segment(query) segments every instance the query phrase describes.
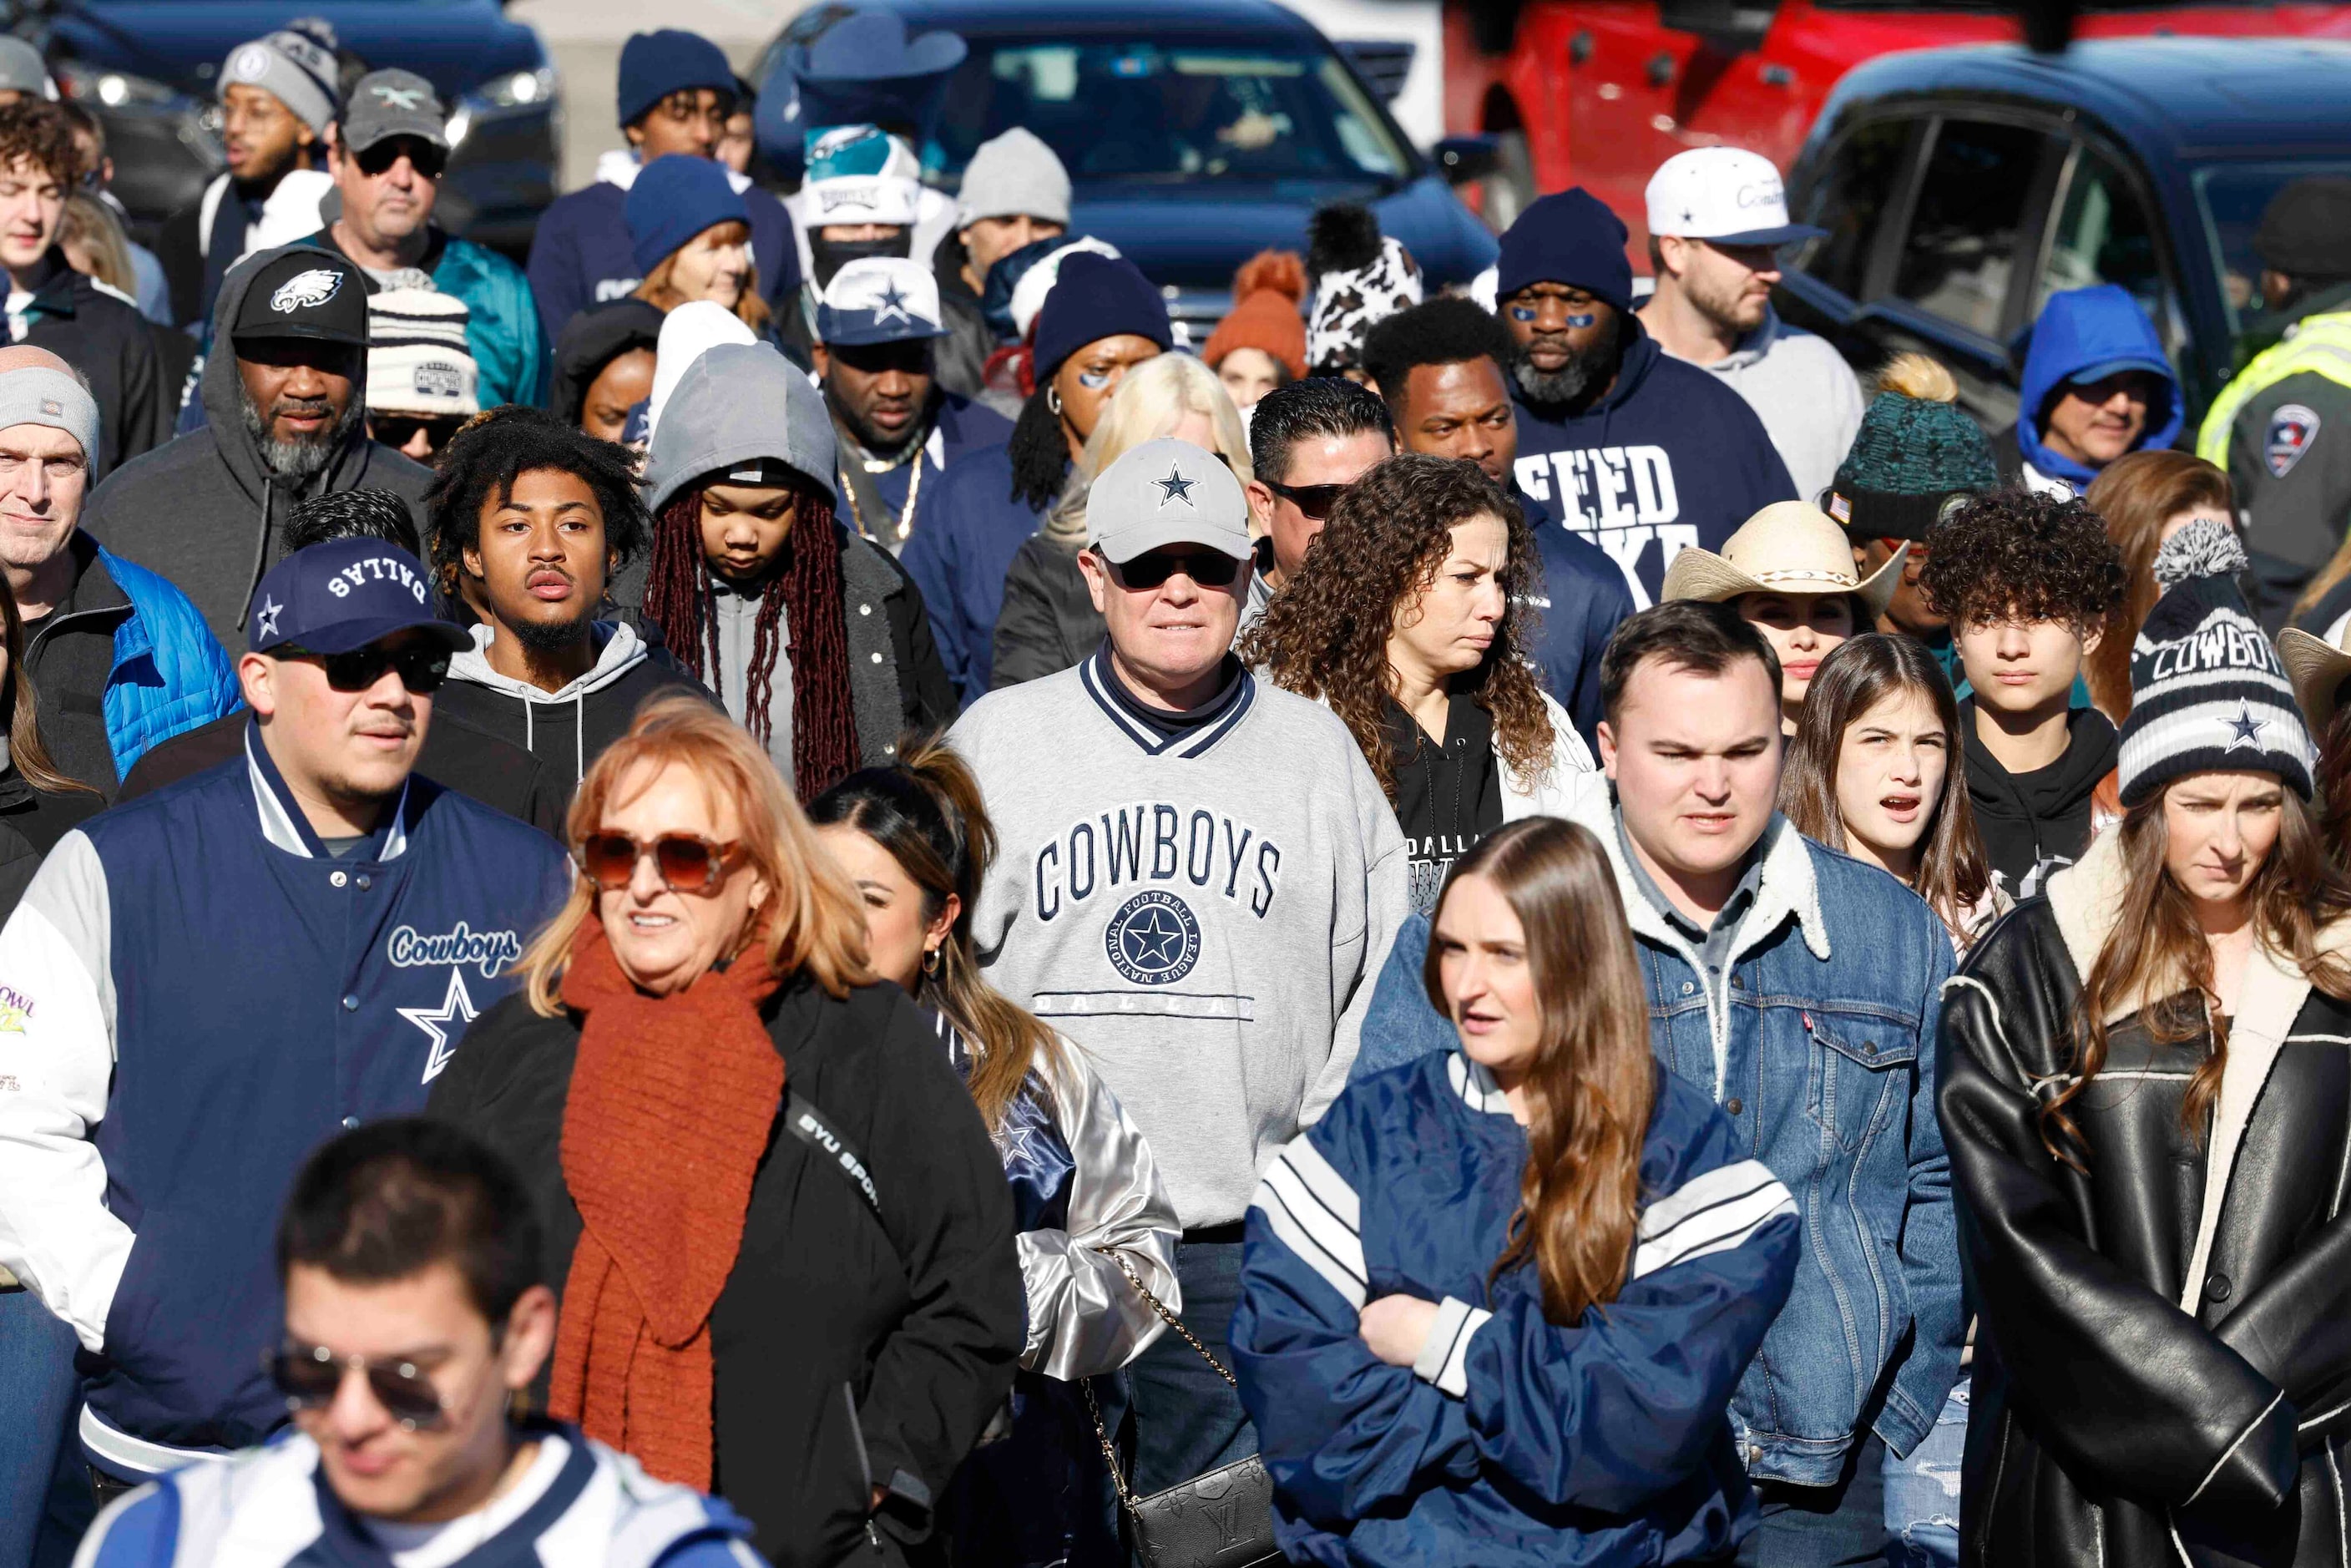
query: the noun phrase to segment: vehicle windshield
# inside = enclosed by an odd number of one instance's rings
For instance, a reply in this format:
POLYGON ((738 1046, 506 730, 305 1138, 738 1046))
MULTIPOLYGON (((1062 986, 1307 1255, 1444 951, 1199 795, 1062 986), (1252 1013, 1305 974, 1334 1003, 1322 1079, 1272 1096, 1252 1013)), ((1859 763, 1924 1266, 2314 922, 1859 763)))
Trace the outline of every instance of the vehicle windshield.
POLYGON ((2191 179, 2203 225, 2221 284, 2240 365, 2281 337, 2285 321, 2263 309, 2259 288, 2262 265, 2253 252, 2252 239, 2271 200, 2290 183, 2305 176, 2351 176, 2351 163, 2294 160, 2290 162, 2216 163, 2194 171, 2191 179))
POLYGON ((1281 183, 1398 183, 1415 172, 1412 156, 1368 96, 1331 51, 1235 44, 998 37, 971 39, 971 53, 946 90, 932 160, 958 175, 978 144, 1014 126, 1024 126, 1051 145, 1077 183, 1181 183, 1208 178, 1281 183))

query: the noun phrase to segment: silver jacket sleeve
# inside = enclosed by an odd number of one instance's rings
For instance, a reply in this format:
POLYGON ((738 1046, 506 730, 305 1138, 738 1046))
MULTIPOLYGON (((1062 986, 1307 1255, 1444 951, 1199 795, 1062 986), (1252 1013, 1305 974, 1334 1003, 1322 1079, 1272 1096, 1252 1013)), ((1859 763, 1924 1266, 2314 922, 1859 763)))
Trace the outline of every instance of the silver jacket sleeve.
POLYGON ((1052 1092, 1054 1116, 1075 1162, 1065 1229, 1037 1229, 1016 1237, 1027 1293, 1028 1336, 1022 1367, 1070 1381, 1118 1370, 1165 1331, 1164 1324, 1102 1248, 1114 1248, 1168 1311, 1181 1315, 1182 1301, 1174 1264, 1180 1226, 1147 1143, 1074 1044, 1061 1038, 1058 1061, 1038 1064, 1052 1092))

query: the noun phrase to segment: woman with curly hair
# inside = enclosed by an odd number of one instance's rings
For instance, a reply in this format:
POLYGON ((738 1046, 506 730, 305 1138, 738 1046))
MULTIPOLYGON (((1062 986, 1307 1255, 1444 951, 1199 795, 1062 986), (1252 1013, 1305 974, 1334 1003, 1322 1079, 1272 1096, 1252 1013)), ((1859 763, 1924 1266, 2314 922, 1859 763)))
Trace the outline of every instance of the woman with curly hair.
POLYGON ((681 664, 716 691, 728 713, 750 731, 801 799, 812 799, 859 768, 892 762, 901 733, 950 719, 956 706, 918 592, 886 551, 843 528, 832 515, 836 435, 820 392, 771 346, 734 344, 709 350, 684 374, 657 427, 644 483, 654 523, 644 611, 663 627, 681 664))
POLYGON ((1562 708, 1545 693, 1528 661, 1528 632, 1522 605, 1542 570, 1519 507, 1471 463, 1407 453, 1374 466, 1343 495, 1297 575, 1243 643, 1240 655, 1284 688, 1324 702, 1347 726, 1396 811, 1409 847, 1414 908, 1428 910, 1451 863, 1505 821, 1565 813, 1594 764, 1562 708))

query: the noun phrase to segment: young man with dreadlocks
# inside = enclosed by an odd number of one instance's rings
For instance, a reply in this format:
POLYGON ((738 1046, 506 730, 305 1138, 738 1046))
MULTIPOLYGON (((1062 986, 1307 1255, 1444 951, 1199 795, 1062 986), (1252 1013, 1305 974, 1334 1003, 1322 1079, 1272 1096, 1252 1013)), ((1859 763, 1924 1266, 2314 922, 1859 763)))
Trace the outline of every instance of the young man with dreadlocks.
POLYGON ((769 345, 728 344, 707 350, 691 365, 667 402, 648 458, 645 487, 655 519, 644 610, 667 632, 685 667, 710 684, 806 801, 861 768, 894 762, 901 733, 946 724, 957 706, 918 591, 884 548, 858 537, 834 518, 837 435, 823 394, 769 345))
POLYGON ((435 578, 457 585, 479 615, 471 649, 455 655, 439 701, 444 713, 535 755, 566 799, 601 751, 627 731, 639 706, 651 696, 678 687, 708 695, 664 651, 652 646, 626 622, 594 619, 611 573, 643 549, 649 529, 625 448, 587 435, 542 411, 512 405, 484 416, 452 438, 426 502, 432 524, 435 578))

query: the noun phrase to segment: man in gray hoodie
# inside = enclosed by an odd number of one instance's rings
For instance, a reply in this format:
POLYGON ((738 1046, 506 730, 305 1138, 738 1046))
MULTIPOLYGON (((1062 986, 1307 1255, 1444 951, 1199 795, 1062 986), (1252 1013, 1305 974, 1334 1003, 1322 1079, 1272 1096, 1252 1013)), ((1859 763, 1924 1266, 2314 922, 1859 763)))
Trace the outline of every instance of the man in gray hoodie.
POLYGON ((601 751, 625 734, 643 701, 675 688, 709 697, 705 689, 626 622, 595 620, 611 573, 646 548, 650 526, 623 449, 590 437, 540 410, 509 405, 461 433, 447 447, 429 499, 434 576, 456 590, 478 616, 470 650, 456 653, 438 701, 443 711, 534 755, 567 798, 601 751))
POLYGON ((295 506, 317 496, 367 486, 392 491, 416 507, 432 480, 431 471, 368 439, 363 422, 368 331, 366 279, 349 259, 297 245, 256 254, 234 267, 220 290, 202 386, 205 425, 124 464, 101 484, 85 505, 81 525, 112 553, 164 575, 192 600, 224 646, 242 646, 246 607, 261 576, 284 554, 284 529, 295 506))

